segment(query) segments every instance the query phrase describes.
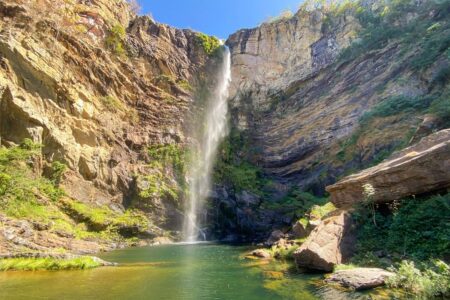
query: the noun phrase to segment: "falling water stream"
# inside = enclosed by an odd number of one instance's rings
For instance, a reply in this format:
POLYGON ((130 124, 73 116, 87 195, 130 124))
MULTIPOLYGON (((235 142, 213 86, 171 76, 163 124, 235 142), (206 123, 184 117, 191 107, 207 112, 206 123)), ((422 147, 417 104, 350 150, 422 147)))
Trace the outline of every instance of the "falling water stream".
POLYGON ((201 230, 199 217, 202 212, 204 202, 208 196, 211 186, 211 174, 218 147, 227 134, 228 129, 227 122, 227 117, 228 107, 227 103, 228 95, 228 90, 231 79, 231 61, 230 52, 228 48, 224 46, 223 59, 217 75, 218 83, 216 87, 209 97, 204 117, 202 131, 198 137, 198 145, 195 151, 189 170, 189 193, 188 200, 186 205, 183 229, 183 236, 186 242, 192 243, 198 241, 199 237, 205 240, 204 232, 201 230))

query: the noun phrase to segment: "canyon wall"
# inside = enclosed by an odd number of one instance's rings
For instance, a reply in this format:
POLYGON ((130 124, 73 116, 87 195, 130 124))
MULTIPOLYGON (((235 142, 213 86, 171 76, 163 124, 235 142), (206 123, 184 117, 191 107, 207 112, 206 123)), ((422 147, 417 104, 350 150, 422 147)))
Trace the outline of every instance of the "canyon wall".
MULTIPOLYGON (((120 216, 126 209, 138 209, 143 212, 150 223, 145 230, 149 236, 163 235, 163 230, 179 230, 182 219, 182 176, 177 176, 171 162, 161 162, 168 148, 181 153, 188 142, 186 135, 194 104, 194 90, 206 72, 213 69, 214 63, 199 41, 197 33, 190 30, 181 30, 157 23, 147 16, 135 16, 126 1, 99 0, 91 1, 17 1, 1 0, 0 5, 0 136, 2 146, 14 147, 27 139, 43 146, 32 167, 36 176, 51 174, 55 163, 67 166, 59 184, 67 198, 92 208, 120 216), (153 149, 153 156, 148 152, 153 149)), ((57 232, 50 224, 55 221, 43 219, 36 220, 48 235, 47 241, 62 239, 63 248, 70 249, 77 239, 69 229, 57 232)), ((93 225, 92 219, 59 203, 46 204, 69 215, 67 221, 71 228, 85 224, 93 225)), ((18 233, 16 218, 5 214, 1 229, 18 233)), ((6 238, 9 251, 19 248, 20 233, 6 238)), ((1 208, 2 213, 11 208, 12 200, 1 208)), ((17 197, 12 193, 6 192, 5 199, 17 197)), ((44 241, 43 247, 53 247, 44 241)))
POLYGON ((295 206, 282 205, 292 191, 305 191, 317 195, 324 195, 326 186, 348 174, 378 163, 394 151, 403 148, 436 130, 447 126, 445 116, 439 115, 437 107, 447 99, 448 89, 448 59, 446 41, 440 47, 439 34, 448 31, 448 23, 445 19, 449 9, 428 1, 389 8, 391 13, 383 14, 384 2, 361 2, 336 7, 312 9, 302 8, 292 17, 278 19, 255 28, 241 30, 230 36, 226 43, 230 48, 232 55, 231 140, 235 150, 232 158, 225 159, 233 168, 249 170, 248 165, 258 170, 260 179, 252 190, 231 178, 218 178, 217 192, 214 196, 215 206, 224 208, 216 228, 229 226, 228 234, 237 231, 251 236, 260 231, 286 226, 295 218, 295 206), (279 212, 265 208, 267 203, 278 203, 279 212), (253 194, 251 203, 241 200, 248 191, 253 194), (438 31, 433 32, 433 24, 442 25, 438 31))

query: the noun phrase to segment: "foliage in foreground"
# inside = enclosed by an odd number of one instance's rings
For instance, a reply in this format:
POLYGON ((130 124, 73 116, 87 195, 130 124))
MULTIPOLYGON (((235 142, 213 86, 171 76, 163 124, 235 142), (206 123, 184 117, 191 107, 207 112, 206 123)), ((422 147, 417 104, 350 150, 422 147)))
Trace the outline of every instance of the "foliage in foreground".
POLYGON ((42 258, 18 258, 0 259, 0 271, 7 271, 11 270, 22 271, 49 270, 64 270, 85 269, 89 269, 99 267, 101 264, 92 257, 78 257, 80 258, 68 259, 42 258))
POLYGON ((450 278, 450 267, 442 259, 448 258, 450 254, 450 193, 442 196, 438 195, 430 197, 406 199, 399 203, 393 203, 389 208, 389 212, 385 213, 370 211, 365 206, 354 213, 355 219, 359 225, 357 242, 357 253, 352 259, 352 265, 389 268, 397 274, 387 283, 392 287, 402 288, 412 296, 422 299, 428 299, 436 296, 441 297, 449 296, 450 278))
POLYGON ((394 254, 402 258, 407 258, 421 261, 434 258, 441 258, 450 255, 450 193, 443 196, 434 196, 427 199, 405 199, 398 208, 398 203, 394 204, 392 208, 392 213, 386 214, 376 213, 374 223, 371 216, 369 216, 361 210, 359 214, 355 214, 356 218, 361 224, 358 234, 358 252, 359 254, 381 251, 394 254))
POLYGON ((388 286, 396 288, 402 288, 413 297, 429 299, 436 297, 440 297, 445 298, 450 297, 450 266, 440 260, 434 260, 431 262, 426 264, 422 264, 421 267, 416 267, 414 262, 405 260, 401 262, 397 268, 392 268, 391 271, 395 271, 396 275, 388 280, 388 286))

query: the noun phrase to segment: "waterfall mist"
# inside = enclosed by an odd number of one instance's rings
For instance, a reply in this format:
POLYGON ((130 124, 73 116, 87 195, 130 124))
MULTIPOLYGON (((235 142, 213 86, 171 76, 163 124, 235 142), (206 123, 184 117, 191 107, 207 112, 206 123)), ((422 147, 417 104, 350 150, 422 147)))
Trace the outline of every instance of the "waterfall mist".
POLYGON ((188 172, 189 192, 185 209, 185 213, 183 229, 183 237, 186 242, 196 242, 200 237, 205 241, 205 235, 201 228, 200 217, 203 211, 203 205, 208 196, 211 189, 211 175, 219 145, 226 136, 228 132, 227 116, 228 110, 228 90, 231 79, 231 59, 228 47, 224 47, 223 59, 217 75, 217 85, 207 100, 206 109, 203 119, 201 130, 197 135, 197 144, 190 163, 188 172))

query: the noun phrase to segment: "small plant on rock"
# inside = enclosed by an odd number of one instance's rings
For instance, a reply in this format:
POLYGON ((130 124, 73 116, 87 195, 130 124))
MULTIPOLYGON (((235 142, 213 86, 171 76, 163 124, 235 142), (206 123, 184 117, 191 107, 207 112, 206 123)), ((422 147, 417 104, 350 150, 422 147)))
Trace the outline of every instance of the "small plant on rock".
POLYGON ((363 193, 364 197, 363 201, 364 205, 370 208, 374 225, 376 226, 377 225, 376 221, 375 208, 375 203, 373 199, 374 196, 376 192, 374 187, 369 183, 362 185, 363 189, 363 193))
POLYGON ((126 32, 124 27, 122 25, 118 24, 112 27, 109 32, 107 36, 105 41, 106 47, 114 53, 119 56, 123 56, 126 53, 123 42, 126 36, 126 32))

